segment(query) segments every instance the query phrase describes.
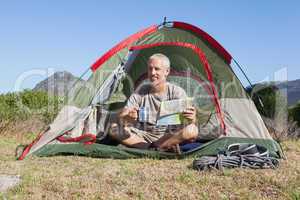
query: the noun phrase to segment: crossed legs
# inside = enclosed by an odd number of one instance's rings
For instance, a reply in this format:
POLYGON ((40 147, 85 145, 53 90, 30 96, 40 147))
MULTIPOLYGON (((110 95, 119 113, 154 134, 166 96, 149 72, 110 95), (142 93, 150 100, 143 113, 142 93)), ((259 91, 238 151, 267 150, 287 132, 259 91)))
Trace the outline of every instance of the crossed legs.
MULTIPOLYGON (((173 133, 168 133, 163 136, 153 143, 152 146, 153 146, 160 149, 170 149, 179 144, 183 142, 185 142, 192 141, 196 139, 198 135, 198 127, 194 124, 189 124, 183 128, 173 133)), ((148 142, 143 138, 131 132, 129 127, 124 127, 123 130, 119 130, 118 125, 115 123, 111 125, 110 136, 125 145, 131 147, 146 149, 150 147, 151 143, 148 142)))
POLYGON ((154 146, 155 146, 161 149, 169 149, 183 142, 190 142, 196 139, 198 135, 198 127, 194 124, 190 124, 172 134, 166 134, 155 142, 154 141, 154 146))
POLYGON ((149 148, 150 144, 141 137, 131 132, 129 127, 124 127, 123 129, 119 128, 118 124, 117 123, 113 123, 111 126, 109 133, 110 136, 114 139, 127 146, 132 147, 143 149, 145 149, 149 148))

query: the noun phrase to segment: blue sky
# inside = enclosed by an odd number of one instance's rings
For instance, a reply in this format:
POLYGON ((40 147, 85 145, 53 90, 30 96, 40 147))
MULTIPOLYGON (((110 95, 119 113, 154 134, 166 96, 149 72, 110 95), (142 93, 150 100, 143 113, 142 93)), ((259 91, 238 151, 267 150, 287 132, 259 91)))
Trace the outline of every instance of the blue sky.
POLYGON ((214 0, 156 1, 137 0, 117 1, 102 1, 90 0, 86 1, 56 0, 34 0, 18 1, 14 0, 6 1, 2 0, 0 4, 0 93, 13 91, 18 82, 23 82, 19 88, 32 88, 37 82, 46 78, 45 70, 49 72, 66 70, 78 76, 82 73, 100 56, 121 40, 130 35, 148 26, 162 22, 164 15, 170 20, 182 21, 196 25, 206 31, 222 44, 243 67, 252 82, 256 82, 268 79, 273 80, 275 73, 285 68, 289 80, 300 79, 300 38, 300 1, 254 0, 248 0, 240 1, 236 0, 220 1, 214 0))

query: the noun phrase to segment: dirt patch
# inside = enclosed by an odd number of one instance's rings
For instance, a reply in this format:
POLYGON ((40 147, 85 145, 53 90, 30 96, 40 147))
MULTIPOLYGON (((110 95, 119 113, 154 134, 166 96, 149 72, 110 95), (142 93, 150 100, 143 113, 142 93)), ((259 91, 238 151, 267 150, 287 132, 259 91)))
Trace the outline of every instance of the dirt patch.
POLYGON ((5 192, 5 191, 14 187, 19 184, 21 180, 20 177, 20 176, 4 175, 0 175, 0 192, 5 192))

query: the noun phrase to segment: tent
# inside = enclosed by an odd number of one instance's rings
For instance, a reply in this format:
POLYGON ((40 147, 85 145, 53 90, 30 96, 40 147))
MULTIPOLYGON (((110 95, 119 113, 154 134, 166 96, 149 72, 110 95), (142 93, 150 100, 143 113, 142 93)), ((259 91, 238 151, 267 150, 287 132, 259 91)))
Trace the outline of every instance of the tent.
POLYGON ((261 145, 267 148, 272 156, 281 158, 282 154, 279 144, 273 140, 268 131, 252 100, 246 93, 241 83, 232 69, 232 56, 211 36, 199 28, 188 23, 173 21, 151 26, 130 36, 112 48, 97 60, 89 69, 92 73, 86 82, 79 81, 70 91, 67 102, 55 119, 49 126, 47 130, 42 133, 29 145, 25 148, 22 154, 18 159, 22 159, 30 155, 43 156, 64 155, 68 154, 75 155, 83 155, 97 157, 122 158, 133 158, 144 157, 167 158, 208 155, 215 155, 220 151, 224 151, 230 145, 234 143, 251 143, 261 145), (107 136, 109 123, 116 120, 115 113, 124 106, 128 97, 138 86, 147 81, 147 59, 154 53, 162 53, 168 56, 171 62, 171 72, 167 80, 184 88, 189 96, 193 97, 198 113, 199 140, 202 144, 179 155, 171 152, 163 152, 152 150, 144 150, 126 147, 114 144, 107 136))

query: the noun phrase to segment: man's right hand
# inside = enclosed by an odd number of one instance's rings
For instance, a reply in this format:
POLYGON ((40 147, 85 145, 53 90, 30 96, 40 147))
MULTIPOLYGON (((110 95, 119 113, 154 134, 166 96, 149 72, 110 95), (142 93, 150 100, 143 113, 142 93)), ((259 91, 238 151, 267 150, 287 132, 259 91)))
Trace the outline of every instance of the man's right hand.
POLYGON ((137 121, 138 117, 138 113, 136 108, 124 108, 120 114, 119 117, 125 122, 133 123, 137 121))

